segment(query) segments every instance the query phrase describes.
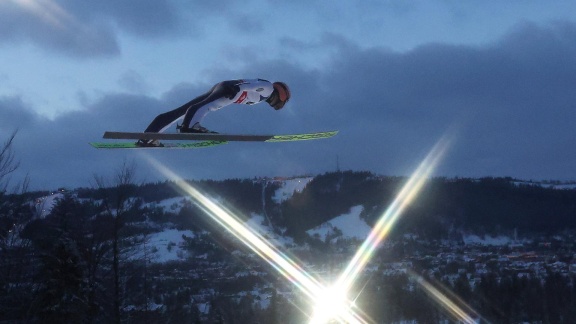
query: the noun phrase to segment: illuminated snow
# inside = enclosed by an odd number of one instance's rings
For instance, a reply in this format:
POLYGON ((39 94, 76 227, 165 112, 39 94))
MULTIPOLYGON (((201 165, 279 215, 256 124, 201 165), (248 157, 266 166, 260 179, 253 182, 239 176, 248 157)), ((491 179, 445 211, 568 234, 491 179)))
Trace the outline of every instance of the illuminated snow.
POLYGON ((322 239, 335 233, 335 228, 342 232, 342 238, 353 238, 363 240, 369 235, 371 229, 364 220, 359 217, 364 208, 360 205, 351 208, 349 213, 341 215, 317 227, 306 232, 312 236, 318 235, 322 239))
POLYGON ((304 177, 302 178, 298 178, 283 180, 282 185, 275 193, 272 199, 275 203, 280 203, 291 198, 295 192, 301 192, 308 184, 314 177, 304 177))

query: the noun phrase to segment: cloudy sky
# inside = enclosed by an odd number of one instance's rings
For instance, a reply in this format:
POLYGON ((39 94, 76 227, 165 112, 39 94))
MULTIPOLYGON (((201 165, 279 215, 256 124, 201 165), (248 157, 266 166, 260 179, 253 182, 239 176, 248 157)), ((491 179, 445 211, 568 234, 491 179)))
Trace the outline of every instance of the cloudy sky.
POLYGON ((529 180, 576 180, 576 1, 523 0, 497 1, 422 0, 308 1, 251 0, 239 1, 169 0, 0 0, 0 139, 3 143, 14 130, 18 130, 13 151, 22 164, 11 180, 14 184, 29 173, 32 189, 91 186, 94 175, 109 176, 126 161, 136 162, 141 181, 156 181, 164 178, 150 166, 149 159, 157 160, 184 178, 195 179, 311 174, 335 170, 338 161, 341 169, 367 170, 386 175, 409 175, 441 137, 448 135, 451 145, 434 175, 453 177, 509 176, 529 180), (100 140, 104 130, 142 131, 156 115, 187 102, 223 79, 260 78, 289 83, 294 97, 282 111, 275 111, 266 104, 247 106, 232 105, 206 116, 203 125, 222 133, 284 133, 341 130, 333 139, 293 143, 232 143, 218 147, 190 150, 96 150, 87 143, 100 140))

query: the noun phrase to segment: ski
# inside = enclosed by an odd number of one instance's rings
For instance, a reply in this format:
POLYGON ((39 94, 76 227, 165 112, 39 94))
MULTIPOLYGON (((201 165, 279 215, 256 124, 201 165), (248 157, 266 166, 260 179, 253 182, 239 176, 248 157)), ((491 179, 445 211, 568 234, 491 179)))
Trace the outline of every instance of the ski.
POLYGON ((271 142, 298 141, 328 138, 336 135, 339 131, 332 131, 296 134, 278 135, 252 135, 230 134, 206 133, 146 133, 124 132, 118 132, 106 131, 103 136, 104 139, 131 139, 136 140, 140 139, 151 140, 166 140, 213 141, 238 141, 271 142))
POLYGON ((153 146, 148 147, 144 146, 144 147, 136 145, 135 142, 93 142, 89 144, 98 149, 191 149, 209 147, 225 144, 228 142, 224 141, 202 141, 200 142, 194 142, 178 143, 174 142, 162 143, 164 146, 157 147, 153 146))

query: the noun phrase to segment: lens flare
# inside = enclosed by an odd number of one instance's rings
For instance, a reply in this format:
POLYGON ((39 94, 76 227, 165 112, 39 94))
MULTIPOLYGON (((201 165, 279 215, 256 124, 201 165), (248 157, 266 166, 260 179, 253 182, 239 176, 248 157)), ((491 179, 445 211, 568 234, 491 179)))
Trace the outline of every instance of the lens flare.
POLYGON ((454 318, 458 323, 473 324, 478 322, 469 314, 478 317, 477 313, 473 309, 457 296, 447 291, 444 293, 420 276, 413 274, 412 276, 416 279, 415 281, 420 285, 428 296, 446 310, 448 314, 454 318))
POLYGON ((181 179, 173 172, 154 160, 150 159, 150 162, 167 177, 175 181, 181 189, 189 195, 208 216, 234 236, 271 265, 285 277, 300 288, 304 292, 311 297, 316 295, 318 290, 321 286, 319 282, 305 271, 296 263, 270 243, 258 233, 243 224, 243 221, 234 215, 229 211, 211 199, 205 196, 199 191, 188 183, 181 181, 176 181, 181 179))
MULTIPOLYGON (((449 141, 444 138, 437 143, 428 155, 408 180, 392 203, 378 220, 367 238, 360 247, 334 285, 326 287, 258 233, 244 225, 243 221, 227 209, 208 197, 186 182, 181 181, 180 177, 157 161, 147 156, 148 161, 158 170, 168 178, 173 180, 183 192, 187 193, 207 215, 263 259, 307 296, 313 304, 313 313, 310 318, 310 323, 324 323, 332 321, 343 323, 368 323, 361 315, 361 310, 356 307, 354 300, 349 300, 348 295, 355 281, 370 260, 374 251, 391 230, 393 226, 407 206, 414 200, 437 165, 447 149, 449 141)), ((426 292, 451 314, 462 322, 471 323, 466 311, 462 310, 458 305, 431 285, 422 280, 417 280, 426 292)))
POLYGON ((315 298, 315 304, 312 317, 309 323, 314 324, 319 324, 326 323, 334 319, 346 320, 349 323, 360 322, 360 318, 354 318, 350 311, 352 304, 347 298, 347 292, 341 290, 336 286, 328 287, 319 292, 319 293, 315 298))
POLYGON ((392 203, 378 220, 367 238, 360 247, 333 287, 329 291, 329 298, 321 295, 316 298, 317 307, 316 305, 313 319, 314 323, 324 323, 331 319, 348 322, 366 322, 351 311, 354 304, 353 302, 349 302, 346 296, 352 287, 358 276, 372 257, 373 253, 378 246, 387 235, 404 210, 415 198, 433 171, 448 147, 449 141, 444 138, 437 143, 432 150, 411 176, 392 203), (326 305, 328 300, 330 305, 326 305))
POLYGON ((433 171, 448 147, 449 141, 444 137, 434 146, 432 150, 411 176, 392 203, 378 220, 367 238, 360 247, 347 267, 339 278, 337 285, 342 287, 342 290, 347 291, 349 290, 359 274, 364 268, 371 258, 374 251, 390 231, 393 226, 406 207, 413 201, 433 171))
MULTIPOLYGON (((325 301, 327 295, 325 287, 296 263, 270 243, 258 233, 243 224, 243 221, 228 210, 211 199, 186 182, 180 181, 180 177, 154 159, 148 157, 149 162, 158 170, 168 178, 174 180, 181 190, 187 193, 210 218, 225 229, 268 263, 307 296, 316 303, 319 301, 325 301)), ((349 323, 365 323, 349 306, 345 307, 339 307, 340 309, 336 315, 342 320, 349 323)), ((336 306, 329 303, 325 303, 325 309, 332 309, 336 306)), ((341 294, 336 295, 333 290, 329 295, 334 296, 342 296, 341 294)), ((342 303, 346 300, 343 294, 342 303)))
POLYGON ((71 23, 73 19, 64 9, 52 0, 9 0, 28 12, 43 20, 54 27, 63 28, 71 23))

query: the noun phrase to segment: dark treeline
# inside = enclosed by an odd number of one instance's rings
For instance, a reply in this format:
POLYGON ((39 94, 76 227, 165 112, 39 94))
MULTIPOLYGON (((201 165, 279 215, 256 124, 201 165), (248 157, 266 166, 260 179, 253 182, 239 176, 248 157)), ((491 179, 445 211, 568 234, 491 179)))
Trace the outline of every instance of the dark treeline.
MULTIPOLYGON (((234 320, 240 323, 252 322, 251 317, 267 318, 267 310, 251 310, 254 303, 251 296, 240 298, 239 303, 248 305, 244 316, 238 315, 236 302, 230 300, 230 295, 250 290, 256 284, 263 285, 263 276, 244 276, 238 280, 233 280, 236 272, 244 271, 245 260, 235 260, 231 252, 238 248, 237 241, 219 229, 197 205, 186 199, 180 187, 170 182, 140 185, 135 185, 131 178, 133 170, 127 166, 119 172, 123 178, 109 187, 83 188, 71 191, 59 190, 60 195, 49 213, 45 214, 44 192, 0 195, 0 322, 128 322, 144 320, 161 323, 174 323, 207 321, 214 322, 234 320), (201 261, 173 262, 162 264, 151 263, 146 253, 139 252, 150 234, 165 228, 173 228, 192 231, 193 235, 184 238, 187 243, 183 248, 192 256, 201 256, 201 261), (165 210, 154 204, 170 197, 185 202, 180 210, 165 210), (201 318, 201 311, 193 303, 204 303, 211 313, 201 318)), ((238 216, 246 218, 253 212, 262 212, 263 201, 270 201, 276 185, 263 186, 256 181, 239 179, 222 181, 191 181, 187 183, 231 209, 238 216)), ((248 267, 259 267, 257 261, 248 267)))
MULTIPOLYGON (((416 228, 428 223, 447 222, 465 230, 481 228, 486 231, 518 229, 533 232, 555 232, 567 228, 576 228, 576 189, 556 189, 514 180, 510 178, 490 178, 477 179, 461 178, 434 178, 429 180, 416 200, 410 205, 403 218, 403 227, 416 228)), ((263 200, 271 209, 266 212, 280 225, 284 225, 293 233, 297 234, 319 225, 332 218, 347 213, 351 206, 364 205, 363 216, 370 225, 380 216, 394 199, 406 181, 405 177, 378 176, 368 172, 345 171, 328 173, 314 177, 302 192, 298 192, 280 206, 275 206, 271 198, 279 185, 279 181, 246 179, 187 181, 190 185, 209 196, 216 196, 240 214, 249 216, 251 212, 262 212, 263 200), (266 190, 263 197, 263 182, 266 190)), ((169 182, 134 185, 134 195, 144 202, 154 202, 185 195, 177 184, 169 182)), ((99 189, 82 188, 75 190, 79 198, 97 198, 113 188, 99 189)))
MULTIPOLYGON (((517 229, 523 231, 543 234, 576 228, 576 189, 556 189, 520 182, 516 182, 509 178, 453 179, 435 178, 428 181, 415 201, 408 207, 399 224, 398 232, 413 231, 435 239, 449 236, 448 230, 455 227, 461 230, 481 230, 487 233, 517 229)), ((347 213, 351 206, 364 205, 362 216, 369 224, 373 224, 382 214, 394 199, 407 180, 403 177, 388 177, 376 176, 367 172, 349 172, 328 173, 315 177, 306 188, 281 206, 282 223, 286 225, 295 236, 334 217, 347 213)))
MULTIPOLYGON (((238 257, 233 251, 243 250, 237 240, 219 229, 191 199, 187 199, 180 186, 172 182, 136 185, 131 181, 124 181, 114 185, 67 191, 47 215, 43 215, 36 199, 45 193, 0 194, 0 322, 126 322, 147 321, 152 323, 197 322, 246 323, 250 322, 281 323, 287 318, 305 321, 300 301, 277 291, 286 290, 286 282, 258 258, 238 257), (153 264, 146 252, 137 252, 134 247, 145 245, 147 237, 163 228, 175 228, 192 232, 184 247, 190 257, 185 261, 153 264), (171 197, 185 201, 180 209, 160 208, 155 204, 171 197), (245 293, 256 287, 268 293, 267 307, 260 307, 260 297, 245 293), (198 305, 206 305, 207 311, 198 305)), ((453 179, 436 178, 429 181, 418 197, 408 208, 391 235, 390 240, 410 231, 428 239, 449 238, 458 230, 489 233, 519 229, 526 232, 546 234, 576 228, 576 190, 558 190, 520 184, 507 178, 453 179)), ((305 188, 280 204, 272 199, 282 181, 266 179, 235 179, 223 181, 186 181, 242 217, 249 217, 251 213, 264 214, 278 232, 285 230, 299 242, 311 243, 307 260, 329 262, 333 255, 347 259, 327 244, 319 245, 305 231, 349 211, 352 206, 363 205, 362 217, 371 225, 383 213, 407 179, 403 177, 384 177, 365 172, 347 171, 317 175, 305 188)), ((500 323, 537 320, 545 323, 574 322, 576 303, 573 277, 550 273, 544 278, 519 278, 512 274, 484 275, 473 288, 465 276, 450 283, 437 278, 424 278, 452 291, 487 320, 500 323)), ((426 322, 450 318, 449 314, 444 314, 423 287, 415 284, 414 275, 391 276, 366 274, 360 281, 368 282, 358 301, 376 322, 391 322, 411 319, 426 322)), ((379 252, 379 257, 390 261, 396 258, 394 249, 379 252)), ((425 273, 426 268, 417 266, 416 273, 425 273)), ((398 259, 407 253, 398 253, 398 259)))
MULTIPOLYGON (((146 203, 157 202, 167 199, 189 195, 185 191, 187 185, 191 186, 202 193, 207 196, 217 197, 241 214, 248 215, 252 212, 260 212, 262 208, 263 191, 261 182, 249 179, 229 179, 221 181, 205 180, 193 180, 178 182, 169 181, 156 183, 149 183, 140 185, 130 184, 130 189, 134 196, 146 203)), ((104 197, 110 197, 115 188, 112 187, 108 188, 81 188, 73 190, 78 198, 93 199, 101 199, 104 197)), ((265 198, 269 203, 278 184, 268 184, 265 189, 265 198)))
POLYGON ((426 287, 432 287, 446 296, 452 296, 451 301, 475 320, 481 319, 481 323, 574 323, 576 319, 576 289, 573 283, 573 278, 563 276, 559 274, 549 273, 547 280, 543 281, 537 278, 522 278, 512 275, 497 277, 492 274, 483 276, 476 287, 471 287, 466 276, 461 276, 453 282, 437 280, 436 278, 416 278, 410 275, 398 275, 383 277, 372 277, 357 301, 358 305, 363 305, 363 309, 376 323, 386 323, 397 322, 402 319, 414 320, 418 323, 440 323, 448 319, 457 322, 463 320, 439 305, 443 302, 426 287), (426 286, 417 283, 426 283, 426 286))

